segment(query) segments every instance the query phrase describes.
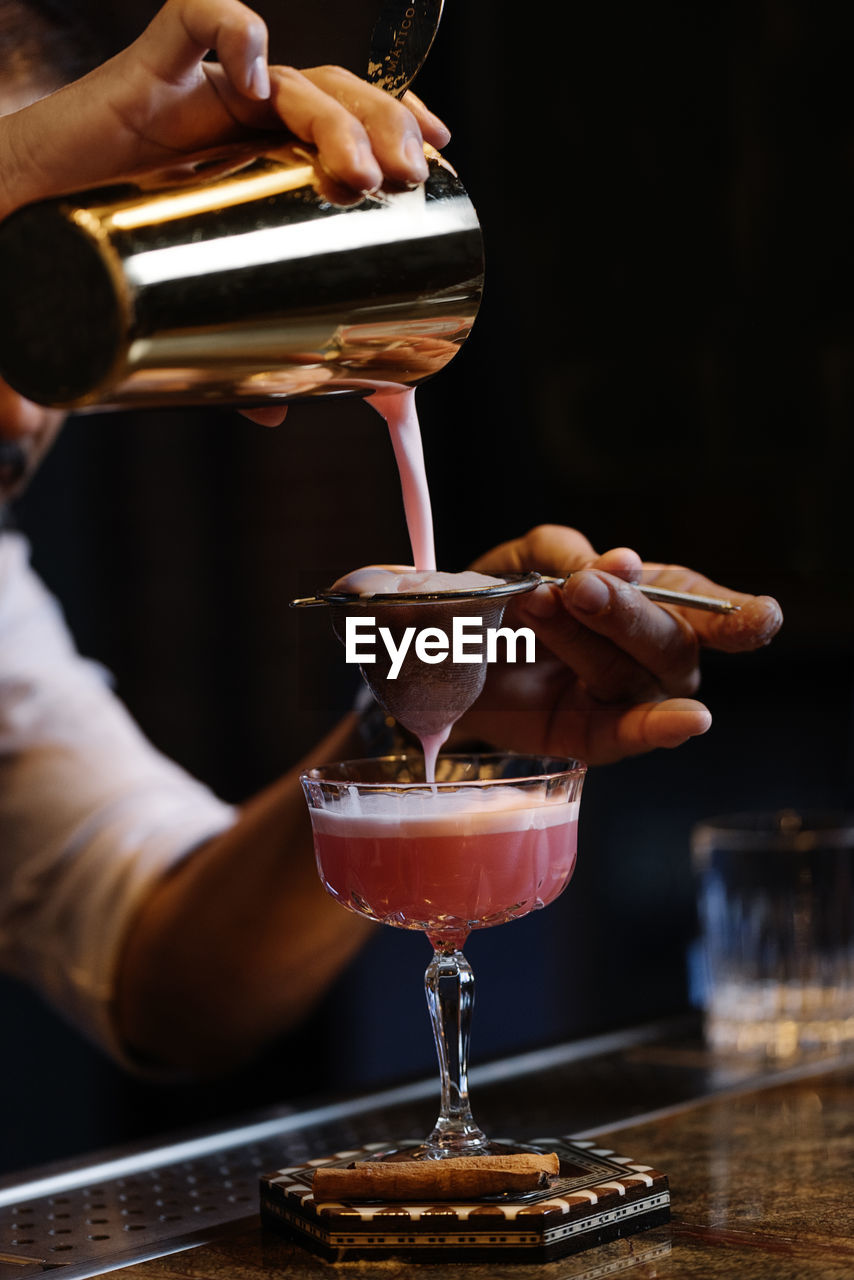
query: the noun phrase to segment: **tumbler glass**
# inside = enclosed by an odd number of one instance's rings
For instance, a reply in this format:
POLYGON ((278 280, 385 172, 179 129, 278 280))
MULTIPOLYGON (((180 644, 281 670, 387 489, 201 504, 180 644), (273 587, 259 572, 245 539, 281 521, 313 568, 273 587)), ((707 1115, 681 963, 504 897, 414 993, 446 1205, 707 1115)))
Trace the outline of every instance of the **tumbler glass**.
POLYGON ((701 973, 707 1042, 715 1050, 753 1054, 780 1060, 806 1051, 835 1049, 854 1043, 854 815, 787 811, 723 816, 698 823, 692 834, 692 859, 697 880, 701 973))

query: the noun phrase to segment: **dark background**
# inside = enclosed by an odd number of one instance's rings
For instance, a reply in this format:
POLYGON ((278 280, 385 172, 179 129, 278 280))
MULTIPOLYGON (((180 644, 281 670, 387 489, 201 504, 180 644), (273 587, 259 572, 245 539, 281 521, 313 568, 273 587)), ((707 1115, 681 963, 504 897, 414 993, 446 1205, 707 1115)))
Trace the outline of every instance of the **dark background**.
MULTIPOLYGON (((850 88, 851 18, 808 1, 718 4, 543 4, 518 11, 483 0, 451 0, 417 89, 455 130, 448 152, 480 212, 487 252, 487 291, 475 332, 458 358, 418 393, 442 567, 461 568, 472 555, 545 519, 580 527, 600 549, 629 543, 648 558, 688 563, 732 587, 778 595, 786 627, 768 651, 738 658, 707 655, 703 694, 716 719, 710 734, 679 749, 592 771, 585 786, 579 867, 569 892, 545 913, 472 939, 468 950, 479 979, 473 1050, 475 1061, 687 1009, 686 948, 694 929, 688 831, 697 818, 745 808, 851 805, 854 602, 850 522, 854 386, 851 237, 854 145, 850 88)), ((405 559, 407 542, 386 428, 362 402, 294 406, 283 428, 267 431, 229 412, 103 415, 72 420, 17 514, 33 540, 35 563, 62 600, 82 650, 112 668, 121 694, 153 741, 229 799, 240 800, 290 766, 352 698, 354 682, 323 616, 289 611, 287 602, 359 563, 405 559)), ((12 1170, 211 1117, 327 1091, 364 1088, 436 1070, 420 980, 429 950, 414 936, 383 929, 306 1027, 232 1080, 172 1090, 127 1079, 20 986, 3 982, 2 1167, 12 1170)), ((377 0, 259 4, 273 29, 275 57, 299 65, 335 60, 363 67, 377 0)), ((146 6, 124 6, 132 26, 146 6)))

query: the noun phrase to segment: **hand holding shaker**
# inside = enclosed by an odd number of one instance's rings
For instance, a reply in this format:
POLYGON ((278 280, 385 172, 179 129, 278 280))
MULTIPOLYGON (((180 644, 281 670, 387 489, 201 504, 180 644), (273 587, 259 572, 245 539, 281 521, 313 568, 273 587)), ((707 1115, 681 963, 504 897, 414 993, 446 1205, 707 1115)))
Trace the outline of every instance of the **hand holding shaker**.
MULTIPOLYGON (((413 386, 451 361, 474 323, 483 287, 483 243, 476 213, 454 170, 435 150, 425 146, 430 176, 416 189, 383 190, 363 198, 333 185, 306 145, 270 135, 202 156, 176 173, 146 175, 127 184, 39 202, 16 211, 0 225, 0 375, 17 391, 40 404, 78 409, 201 404, 261 405, 332 393, 368 394, 379 388, 413 386)), ((441 15, 441 0, 387 1, 374 34, 369 79, 396 94, 402 93, 426 55, 441 15)))
POLYGON ((716 1050, 783 1060, 806 1052, 835 1050, 854 1045, 854 814, 801 813, 786 810, 710 819, 697 825, 692 834, 692 854, 697 881, 701 968, 707 1041, 716 1050))

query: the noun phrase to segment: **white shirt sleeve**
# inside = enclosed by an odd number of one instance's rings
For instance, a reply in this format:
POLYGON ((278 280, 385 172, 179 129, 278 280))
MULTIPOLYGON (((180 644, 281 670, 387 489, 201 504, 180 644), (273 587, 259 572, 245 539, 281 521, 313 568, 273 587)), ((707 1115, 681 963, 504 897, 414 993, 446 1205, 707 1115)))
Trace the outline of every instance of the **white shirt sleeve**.
POLYGON ((36 986, 53 1005, 116 1058, 126 1062, 111 1023, 115 970, 122 941, 136 908, 163 874, 197 845, 233 824, 235 812, 189 775, 154 750, 112 692, 104 669, 78 655, 57 605, 28 564, 26 539, 9 532, 0 535, 0 967, 36 986))

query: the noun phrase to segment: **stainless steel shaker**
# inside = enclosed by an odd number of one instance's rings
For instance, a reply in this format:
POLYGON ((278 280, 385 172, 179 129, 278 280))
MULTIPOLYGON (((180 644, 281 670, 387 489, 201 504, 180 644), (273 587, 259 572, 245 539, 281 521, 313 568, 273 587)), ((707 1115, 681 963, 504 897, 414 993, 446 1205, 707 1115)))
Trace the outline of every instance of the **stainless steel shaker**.
MULTIPOLYGON (((307 397, 413 386, 451 361, 473 325, 483 288, 483 240, 475 211, 455 171, 434 149, 425 146, 430 176, 415 189, 385 189, 364 199, 333 185, 310 147, 269 137, 199 157, 179 172, 149 174, 122 186, 75 194, 26 206, 0 224, 0 376, 22 394, 41 404, 78 409, 212 404, 261 405, 307 397)), ((385 0, 373 34, 367 78, 395 95, 402 94, 426 56, 442 14, 442 0, 385 0)))
POLYGON ((414 385, 446 365, 469 333, 477 312, 483 285, 482 238, 473 206, 452 167, 428 147, 429 178, 416 189, 387 191, 347 204, 343 192, 333 190, 309 149, 294 145, 234 155, 178 184, 153 176, 147 183, 49 200, 20 209, 0 225, 0 376, 37 403, 71 408, 222 403, 253 406, 301 397, 414 385))

